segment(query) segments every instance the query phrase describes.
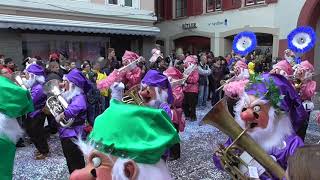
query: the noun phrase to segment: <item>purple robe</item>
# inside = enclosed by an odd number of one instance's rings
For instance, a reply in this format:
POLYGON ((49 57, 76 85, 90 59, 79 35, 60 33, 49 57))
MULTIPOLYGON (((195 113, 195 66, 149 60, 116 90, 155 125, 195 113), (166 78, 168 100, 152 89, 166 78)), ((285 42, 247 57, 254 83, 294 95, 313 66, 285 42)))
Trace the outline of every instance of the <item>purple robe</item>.
POLYGON ((34 111, 28 114, 30 115, 27 115, 31 118, 33 118, 40 114, 41 113, 43 108, 45 107, 47 96, 44 94, 43 87, 41 84, 37 83, 33 85, 30 91, 30 92, 34 106, 34 111))
POLYGON ((74 122, 71 127, 66 128, 62 127, 59 127, 59 130, 60 138, 67 138, 76 137, 79 135, 84 135, 84 128, 85 120, 87 116, 86 112, 87 108, 86 98, 84 94, 80 94, 72 98, 71 102, 69 104, 68 108, 65 109, 64 114, 66 119, 74 118, 74 122))
MULTIPOLYGON (((285 171, 287 167, 287 162, 289 157, 293 155, 297 148, 302 147, 304 144, 301 138, 298 136, 294 134, 289 136, 285 139, 285 142, 286 146, 282 149, 276 148, 276 147, 271 150, 268 154, 274 156, 277 160, 277 162, 285 171)), ((220 163, 220 159, 217 156, 213 155, 213 160, 215 165, 218 169, 223 170, 223 168, 220 163)), ((277 180, 277 178, 275 177, 271 178, 264 174, 263 173, 260 177, 261 180, 277 180)), ((225 146, 227 146, 231 144, 231 139, 227 139, 229 140, 225 143, 225 146)))
POLYGON ((172 120, 172 114, 169 104, 165 103, 162 103, 159 107, 159 109, 161 109, 165 111, 167 113, 171 120, 172 120))

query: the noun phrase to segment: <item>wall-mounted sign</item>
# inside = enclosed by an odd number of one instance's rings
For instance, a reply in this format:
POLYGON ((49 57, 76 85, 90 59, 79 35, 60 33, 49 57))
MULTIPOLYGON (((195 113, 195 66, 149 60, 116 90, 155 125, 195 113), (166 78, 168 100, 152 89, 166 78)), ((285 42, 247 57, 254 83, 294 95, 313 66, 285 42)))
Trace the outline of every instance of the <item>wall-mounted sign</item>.
POLYGON ((220 21, 212 22, 208 23, 209 26, 228 26, 228 21, 226 18, 224 21, 220 21))
POLYGON ((196 29, 197 28, 197 24, 195 23, 184 23, 186 24, 182 24, 182 29, 188 30, 189 29, 196 29))

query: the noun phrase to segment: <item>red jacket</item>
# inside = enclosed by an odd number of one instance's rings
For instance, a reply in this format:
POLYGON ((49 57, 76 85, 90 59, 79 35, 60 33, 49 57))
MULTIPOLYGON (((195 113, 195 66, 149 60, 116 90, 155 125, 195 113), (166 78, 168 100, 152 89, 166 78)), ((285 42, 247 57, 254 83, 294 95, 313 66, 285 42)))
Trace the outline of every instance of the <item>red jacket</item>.
POLYGON ((190 75, 187 80, 186 83, 187 83, 184 89, 184 92, 187 92, 198 93, 198 85, 199 75, 197 67, 190 75))

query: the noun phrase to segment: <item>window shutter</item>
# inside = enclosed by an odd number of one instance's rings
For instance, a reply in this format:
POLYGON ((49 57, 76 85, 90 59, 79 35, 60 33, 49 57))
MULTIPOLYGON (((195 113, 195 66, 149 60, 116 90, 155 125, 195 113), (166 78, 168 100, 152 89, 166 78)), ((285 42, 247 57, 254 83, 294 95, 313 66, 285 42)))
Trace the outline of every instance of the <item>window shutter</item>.
POLYGON ((195 0, 186 0, 187 4, 187 16, 193 16, 194 12, 194 6, 192 5, 194 5, 193 1, 195 0))
POLYGON ((196 15, 201 15, 203 12, 203 1, 201 0, 193 0, 193 13, 194 17, 196 15))
POLYGON ((222 10, 224 11, 226 10, 237 9, 241 7, 241 0, 222 0, 222 10))
POLYGON ((277 1, 279 0, 265 0, 266 4, 275 3, 279 2, 277 1))
POLYGON ((164 0, 164 19, 167 20, 171 20, 172 18, 172 10, 173 12, 172 7, 173 9, 172 2, 173 4, 172 0, 164 0))

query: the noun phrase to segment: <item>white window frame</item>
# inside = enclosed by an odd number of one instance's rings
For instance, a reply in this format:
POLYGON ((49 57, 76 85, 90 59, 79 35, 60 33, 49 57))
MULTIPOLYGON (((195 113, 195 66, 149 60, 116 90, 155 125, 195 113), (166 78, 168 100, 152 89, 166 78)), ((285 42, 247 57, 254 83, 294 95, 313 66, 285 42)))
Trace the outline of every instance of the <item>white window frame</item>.
POLYGON ((127 7, 131 8, 140 9, 140 0, 132 0, 132 6, 125 6, 125 0, 118 0, 118 4, 109 4, 109 0, 105 0, 105 4, 111 6, 118 6, 127 7))
POLYGON ((220 0, 220 8, 217 8, 217 3, 218 5, 217 0, 215 0, 214 4, 215 2, 215 10, 217 11, 221 11, 222 9, 222 0, 220 0))
POLYGON ((263 1, 256 2, 258 1, 256 1, 251 3, 247 3, 247 0, 245 0, 245 5, 248 6, 254 5, 265 4, 265 0, 263 1))

